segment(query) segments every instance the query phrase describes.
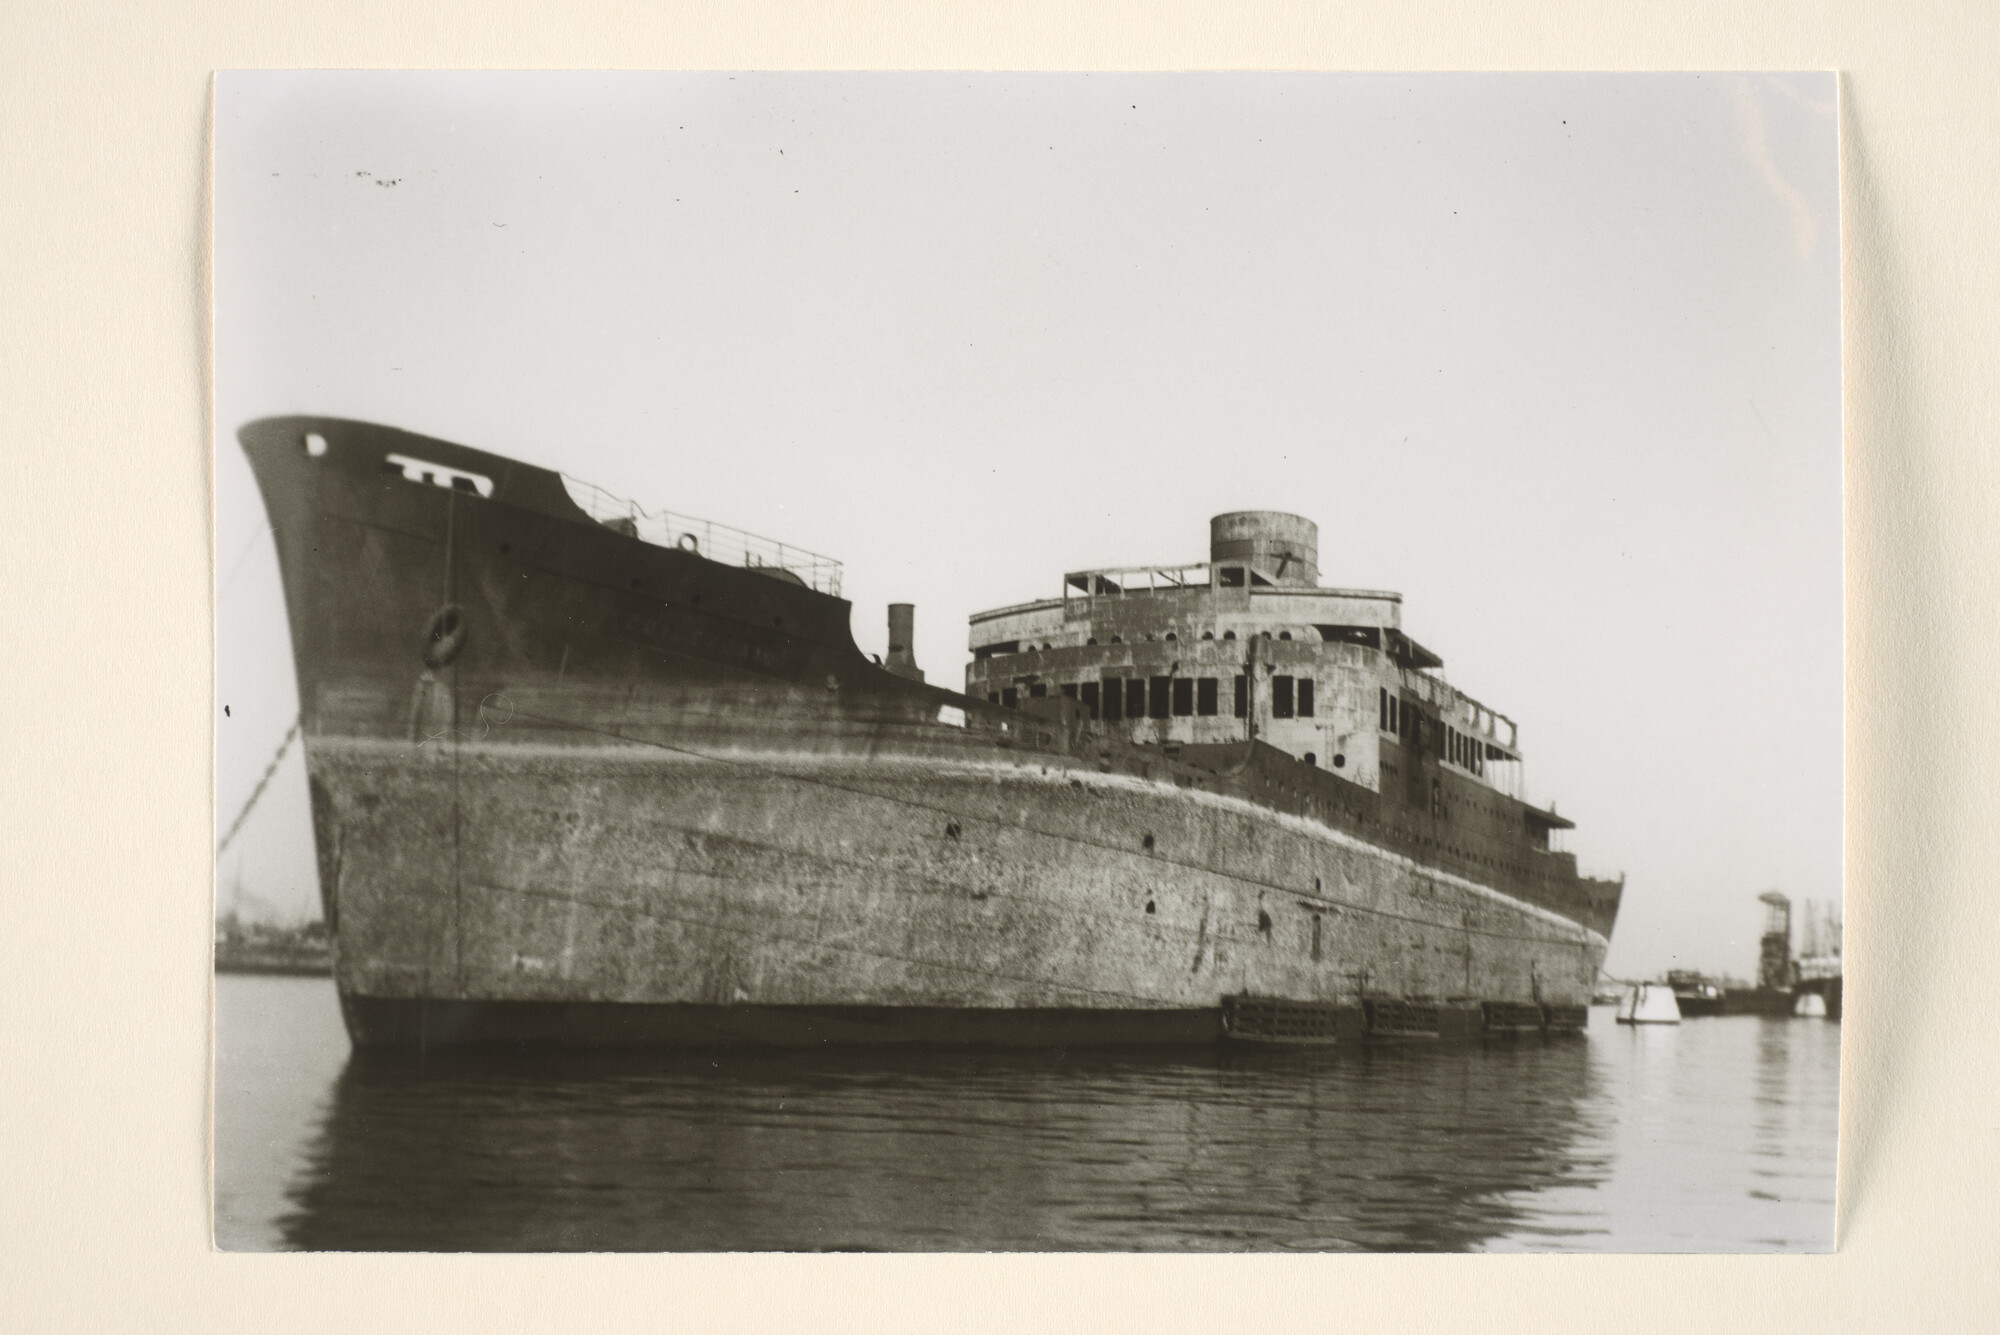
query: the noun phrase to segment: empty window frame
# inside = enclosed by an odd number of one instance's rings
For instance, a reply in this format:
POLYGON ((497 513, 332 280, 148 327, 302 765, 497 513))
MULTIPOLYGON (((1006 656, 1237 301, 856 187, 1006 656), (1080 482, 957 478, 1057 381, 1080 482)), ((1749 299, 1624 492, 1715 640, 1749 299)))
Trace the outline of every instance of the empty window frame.
POLYGON ((1272 717, 1281 719, 1294 717, 1294 678, 1287 675, 1280 675, 1272 677, 1272 690, 1271 709, 1272 717))
POLYGON ((1199 678, 1196 684, 1196 713, 1200 716, 1214 716, 1218 714, 1218 682, 1215 677, 1199 678))
POLYGON ((1121 677, 1106 676, 1102 682, 1102 716, 1106 721, 1117 722, 1124 718, 1124 692, 1123 681, 1121 677))
POLYGON ((1016 708, 1018 704, 1018 692, 1016 688, 1009 687, 1003 689, 1001 693, 1001 703, 1008 708, 1016 708))
POLYGON ((1193 716, 1195 710, 1195 682, 1193 678, 1177 678, 1172 681, 1172 714, 1177 717, 1193 716))
POLYGON ((1238 718, 1247 718, 1249 696, 1247 675, 1237 674, 1234 679, 1234 716, 1238 718))
POLYGON ((1031 698, 1042 698, 1047 696, 1047 687, 1045 683, 1036 682, 1038 683, 1031 683, 1029 689, 1029 694, 1031 698))
POLYGON ((1125 704, 1127 717, 1136 720, 1147 716, 1147 705, 1146 680, 1142 678, 1127 679, 1125 684, 1126 694, 1125 704))
POLYGON ((1296 699, 1297 715, 1302 718, 1315 717, 1315 689, 1314 678, 1297 678, 1296 689, 1296 699))
POLYGON ((1241 567, 1222 567, 1217 569, 1218 585, 1226 588, 1245 587, 1245 569, 1241 567))
POLYGON ((1100 718, 1100 707, 1099 684, 1094 681, 1087 681, 1080 684, 1080 701, 1087 710, 1089 718, 1094 720, 1100 718))
POLYGON ((1078 698, 1078 685, 1075 683, 1062 683, 1060 686, 1061 694, 1069 698, 1074 699, 1078 698))
POLYGON ((1150 694, 1148 714, 1152 719, 1163 719, 1170 717, 1170 696, 1172 679, 1164 676, 1155 676, 1150 678, 1150 694))

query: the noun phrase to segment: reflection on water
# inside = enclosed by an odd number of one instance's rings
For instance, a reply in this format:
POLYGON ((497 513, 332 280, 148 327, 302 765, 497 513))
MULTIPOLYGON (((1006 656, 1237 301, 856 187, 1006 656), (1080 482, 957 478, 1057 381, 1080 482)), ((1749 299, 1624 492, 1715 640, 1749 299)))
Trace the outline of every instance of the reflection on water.
MULTIPOLYGON (((288 1147, 225 1145, 218 1106, 218 1240, 246 1248, 481 1250, 1113 1249, 1130 1250, 1804 1249, 1831 1245, 1838 1025, 1735 1017, 1634 1032, 1597 1015, 1586 1037, 1359 1051, 737 1055, 579 1054, 408 1059, 347 1058, 342 1041, 330 1065, 294 1062, 314 1096, 288 1147), (282 1182, 252 1184, 283 1161, 282 1182)), ((300 1099, 225 1076, 253 1043, 228 1036, 291 1026, 321 1042, 332 989, 322 980, 221 979, 219 1102, 300 1099)))

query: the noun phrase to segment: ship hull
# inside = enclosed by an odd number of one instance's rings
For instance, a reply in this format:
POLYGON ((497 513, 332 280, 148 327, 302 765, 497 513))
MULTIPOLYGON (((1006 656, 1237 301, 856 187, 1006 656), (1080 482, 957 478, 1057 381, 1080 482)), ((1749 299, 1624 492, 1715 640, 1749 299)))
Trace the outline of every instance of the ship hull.
POLYGON ((1455 1037, 1577 1027, 1606 945, 1605 884, 1583 883, 1586 922, 1396 851, 1328 817, 1350 809, 1334 779, 1247 744, 1233 765, 1200 767, 1088 733, 1067 701, 1020 713, 898 677, 864 660, 847 634, 845 604, 782 580, 638 542, 575 514, 545 473, 457 447, 352 423, 293 418, 246 428, 244 438, 274 521, 293 632, 323 898, 344 1014, 356 1045, 950 1043, 1037 1045, 1455 1037), (492 498, 385 476, 379 459, 399 450, 500 480, 492 498), (296 442, 310 429, 323 453, 309 458, 296 442))

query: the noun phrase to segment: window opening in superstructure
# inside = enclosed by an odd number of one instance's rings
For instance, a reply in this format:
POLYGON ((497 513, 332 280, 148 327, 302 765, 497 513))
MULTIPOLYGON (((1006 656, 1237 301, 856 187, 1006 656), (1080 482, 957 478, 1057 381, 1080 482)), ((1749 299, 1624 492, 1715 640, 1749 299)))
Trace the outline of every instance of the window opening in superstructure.
POLYGON ((1110 643, 1115 645, 1123 642, 1121 636, 1115 635, 1111 637, 1110 643))
POLYGON ((1164 719, 1170 717, 1170 699, 1171 679, 1163 676, 1150 677, 1150 694, 1148 716, 1155 719, 1164 719))
POLYGON ((1294 716, 1294 677, 1281 675, 1272 677, 1272 693, 1271 710, 1273 718, 1290 718, 1294 716))
POLYGON ((1342 625, 1316 624, 1315 629, 1324 641, 1329 642, 1354 644, 1379 649, 1381 645, 1380 629, 1373 627, 1342 625))
POLYGON ((1250 570, 1250 579, 1252 587, 1271 587, 1274 582, 1263 576, 1254 570, 1250 570))
POLYGON ((1213 631, 1204 631, 1201 637, 1204 641, 1211 641, 1215 638, 1213 631))
POLYGON ((1122 678, 1107 676, 1102 680, 1102 717, 1108 722, 1119 722, 1124 718, 1123 701, 1124 690, 1122 678))
POLYGON ((1061 683, 1060 688, 1062 695, 1071 699, 1078 699, 1078 685, 1075 683, 1061 683))
POLYGON ((1163 638, 1167 641, 1177 641, 1178 639, 1177 633, 1169 631, 1163 638))
POLYGON ((1303 718, 1315 716, 1315 692, 1314 679, 1301 677, 1297 681, 1296 693, 1297 715, 1303 718))
POLYGON ((1014 654, 1020 650, 1019 641, 1008 642, 998 642, 975 648, 974 652, 975 660, 983 660, 998 655, 1014 654))
POLYGON ((1172 681, 1172 714, 1178 717, 1192 716, 1195 711, 1194 678, 1176 678, 1172 681))
POLYGON ((987 697, 988 701, 992 703, 999 703, 1001 699, 999 691, 989 691, 987 697))
POLYGON ((1134 720, 1146 717, 1146 680, 1142 678, 1133 678, 1126 681, 1125 702, 1127 717, 1134 720))
POLYGON ((1224 631, 1223 638, 1226 641, 1233 641, 1237 639, 1236 632, 1232 630, 1224 631))
POLYGON ((1219 587, 1233 588, 1245 586, 1245 569, 1241 567, 1222 567, 1217 570, 1219 587))
POLYGON ((1018 692, 1016 688, 1009 687, 1002 690, 1001 695, 1001 703, 1008 708, 1016 708, 1018 704, 1018 692))
POLYGON ((1087 681, 1080 684, 1080 700, 1087 710, 1089 718, 1094 720, 1100 718, 1100 707, 1099 684, 1094 681, 1087 681))
POLYGON ((1248 717, 1248 677, 1243 674, 1237 674, 1234 679, 1234 716, 1238 718, 1248 717))
POLYGON ((1378 725, 1381 731, 1387 732, 1389 728, 1388 695, 1386 687, 1378 687, 1378 710, 1379 718, 1378 725))
POLYGON ((1317 763, 1316 754, 1313 752, 1305 752, 1302 757, 1303 762, 1307 765, 1316 767, 1317 763))
POLYGON ((1046 683, 1031 683, 1029 689, 1029 694, 1031 698, 1044 698, 1047 694, 1047 688, 1046 683))
POLYGON ((1218 680, 1212 677, 1204 677, 1197 680, 1196 705, 1196 713, 1201 716, 1214 716, 1218 714, 1218 680))
POLYGON ((1278 637, 1281 641, 1289 641, 1293 638, 1291 632, 1287 631, 1281 631, 1278 637))

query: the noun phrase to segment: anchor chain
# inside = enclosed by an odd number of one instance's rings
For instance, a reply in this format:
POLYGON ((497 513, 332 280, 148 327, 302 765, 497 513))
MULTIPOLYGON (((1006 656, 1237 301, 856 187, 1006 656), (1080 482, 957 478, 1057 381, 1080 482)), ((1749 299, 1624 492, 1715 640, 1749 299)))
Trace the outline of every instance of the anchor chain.
POLYGON ((300 730, 300 720, 295 719, 273 758, 248 799, 227 832, 217 844, 217 857, 221 855, 239 831, 251 810, 261 797, 300 730))

